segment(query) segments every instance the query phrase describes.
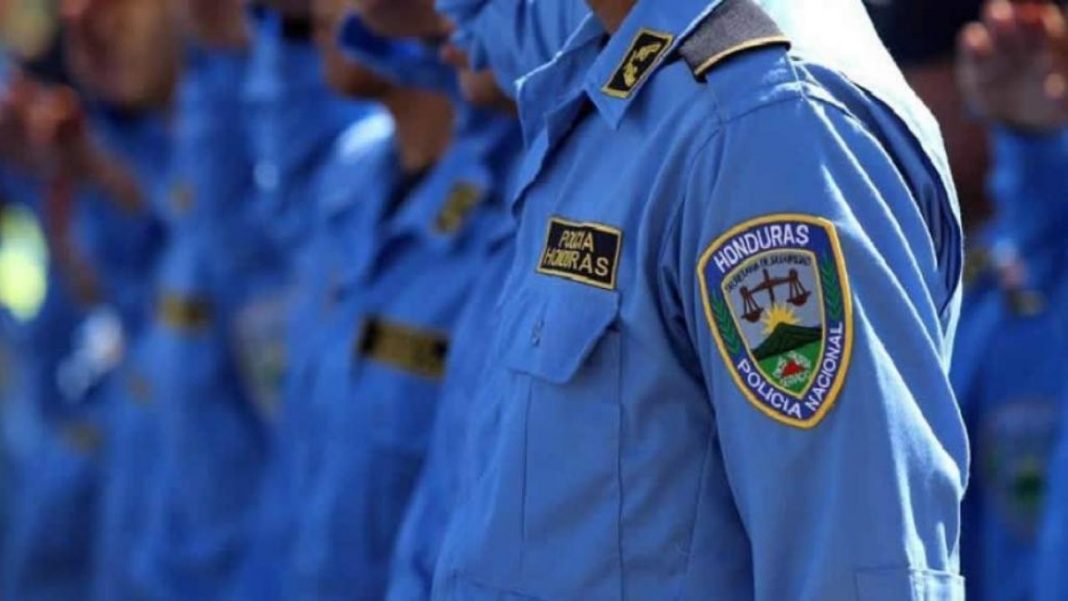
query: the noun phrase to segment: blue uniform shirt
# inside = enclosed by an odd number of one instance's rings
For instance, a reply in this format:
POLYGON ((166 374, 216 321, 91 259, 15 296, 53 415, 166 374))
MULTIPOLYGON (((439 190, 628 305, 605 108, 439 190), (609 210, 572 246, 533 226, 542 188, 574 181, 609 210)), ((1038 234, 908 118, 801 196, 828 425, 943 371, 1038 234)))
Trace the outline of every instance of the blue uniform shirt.
POLYGON ((343 231, 350 244, 345 267, 337 274, 339 302, 329 321, 311 388, 311 402, 322 410, 326 421, 323 461, 305 507, 296 552, 298 576, 296 598, 339 598, 370 599, 383 598, 395 539, 429 444, 448 356, 468 350, 456 347, 451 333, 476 278, 488 268, 491 239, 499 239, 508 222, 501 197, 510 162, 518 150, 518 129, 513 119, 464 112, 456 139, 442 160, 416 182, 401 175, 390 138, 373 152, 391 166, 367 172, 369 178, 381 178, 387 185, 358 187, 369 192, 352 208, 350 226, 343 231))
MULTIPOLYGON (((925 114, 907 105, 894 112, 839 71, 807 58, 806 22, 788 19, 796 5, 766 5, 794 41, 797 53, 787 53, 776 35, 755 48, 744 40, 700 79, 673 52, 718 1, 639 2, 606 45, 600 23, 587 21, 553 62, 529 76, 519 91, 524 128, 536 132, 521 169, 514 209, 519 218, 516 259, 505 285, 492 346, 498 364, 483 378, 478 404, 486 408, 495 440, 450 526, 438 566, 434 598, 470 601, 507 598, 568 599, 962 599, 957 562, 958 513, 968 468, 967 439, 946 372, 955 320, 961 249, 955 199, 944 170, 938 139, 920 140, 899 116, 925 114)), ((893 92, 893 78, 870 74, 864 86, 893 92)))
POLYGON ((340 98, 327 87, 318 51, 311 42, 285 38, 278 14, 267 9, 256 12, 254 42, 245 93, 251 141, 251 151, 255 159, 255 182, 264 225, 272 235, 273 243, 286 250, 287 259, 296 258, 293 250, 305 242, 312 224, 313 202, 322 168, 329 164, 335 141, 344 128, 367 113, 370 106, 340 98))
POLYGON ((172 240, 161 270, 155 313, 152 356, 159 365, 152 383, 162 415, 161 455, 148 531, 136 567, 140 581, 156 599, 220 599, 233 583, 251 531, 251 518, 266 452, 264 425, 253 401, 251 384, 241 376, 236 332, 245 309, 276 291, 281 263, 253 211, 253 174, 242 92, 248 62, 245 52, 193 49, 190 54, 176 109, 175 152, 170 206, 172 240))
MULTIPOLYGON (((96 540, 108 537, 105 522, 97 526, 98 509, 104 502, 99 491, 109 489, 112 474, 110 456, 100 454, 111 442, 108 421, 113 413, 107 380, 97 379, 92 387, 75 393, 60 386, 60 373, 70 362, 77 321, 85 318, 84 309, 69 291, 68 282, 52 268, 46 304, 28 331, 31 393, 44 433, 26 464, 20 466, 25 478, 19 485, 19 499, 8 543, 17 548, 11 555, 5 595, 22 599, 62 599, 89 596, 94 573, 96 540), (102 459, 109 469, 101 472, 102 459)), ((161 239, 158 226, 150 210, 130 215, 115 207, 98 189, 77 190, 71 234, 97 277, 104 300, 117 306, 122 328, 130 337, 138 333, 161 239)), ((160 122, 153 116, 120 116, 105 110, 94 110, 89 123, 107 150, 126 164, 144 187, 151 187, 165 164, 166 146, 160 122)))
POLYGON ((1060 367, 1068 341, 1068 324, 1063 307, 1068 290, 1064 278, 1068 248, 1062 235, 1068 222, 1068 206, 1064 202, 1064 167, 1068 162, 1068 133, 1061 131, 1044 136, 1022 136, 1000 131, 995 139, 995 167, 990 184, 997 206, 994 257, 1001 262, 1001 284, 975 296, 969 304, 975 314, 962 319, 962 337, 967 330, 981 332, 959 342, 963 354, 955 368, 955 377, 967 375, 968 394, 960 393, 968 417, 974 416, 973 428, 987 428, 1000 436, 976 437, 977 485, 969 492, 979 530, 969 546, 981 549, 980 560, 968 567, 983 578, 978 599, 1061 599, 1068 595, 1068 581, 1060 568, 1068 542, 1064 505, 1068 495, 1068 447, 1065 441, 1063 404, 1068 396, 1060 367), (997 368, 986 372, 980 365, 996 356, 997 368), (984 347, 996 354, 983 354, 984 347))
POLYGON ((145 115, 136 124, 121 116, 111 122, 105 133, 133 169, 147 206, 143 211, 151 216, 151 224, 111 233, 111 238, 124 247, 118 254, 130 268, 114 268, 119 281, 130 282, 116 296, 124 324, 124 356, 121 364, 102 386, 107 415, 107 435, 104 459, 104 474, 99 491, 98 532, 94 549, 94 599, 106 600, 138 597, 132 565, 136 549, 143 539, 150 495, 147 483, 155 473, 158 435, 158 415, 151 403, 147 367, 153 363, 145 358, 147 324, 151 322, 152 295, 155 291, 157 260, 166 240, 156 216, 160 197, 165 194, 170 158, 169 130, 159 115, 145 115), (140 269, 141 278, 134 280, 138 265, 151 265, 151 269, 140 269), (147 240, 140 250, 130 243, 139 239, 147 240), (128 129, 132 135, 119 135, 128 129))
POLYGON ((264 345, 261 340, 242 345, 251 360, 243 361, 253 374, 273 371, 263 362, 275 353, 262 351, 279 343, 282 359, 279 386, 266 397, 265 414, 271 426, 272 444, 256 512, 254 538, 235 592, 235 598, 262 601, 283 595, 294 510, 294 488, 306 472, 294 467, 294 444, 300 439, 292 432, 306 403, 294 381, 299 380, 305 347, 320 329, 315 325, 320 315, 316 310, 305 317, 304 308, 310 296, 318 300, 315 275, 322 267, 314 250, 317 205, 323 189, 336 194, 353 194, 347 183, 361 166, 348 155, 355 139, 374 128, 378 118, 365 118, 376 114, 369 106, 340 99, 326 85, 319 55, 311 43, 283 38, 277 14, 264 10, 259 15, 246 95, 250 116, 258 206, 265 209, 261 216, 275 246, 284 250, 286 296, 268 329, 278 334, 264 345))
POLYGON ((453 337, 454 351, 449 360, 431 440, 424 467, 401 528, 393 556, 387 599, 391 601, 416 601, 430 598, 434 573, 446 527, 455 508, 465 475, 460 470, 471 462, 464 457, 478 457, 479 444, 468 436, 468 424, 476 420, 474 413, 482 409, 471 402, 476 398, 486 364, 491 361, 488 331, 493 331, 497 320, 496 307, 504 280, 513 258, 514 233, 510 228, 501 232, 500 240, 494 242, 483 273, 479 277, 465 308, 456 325, 453 337))

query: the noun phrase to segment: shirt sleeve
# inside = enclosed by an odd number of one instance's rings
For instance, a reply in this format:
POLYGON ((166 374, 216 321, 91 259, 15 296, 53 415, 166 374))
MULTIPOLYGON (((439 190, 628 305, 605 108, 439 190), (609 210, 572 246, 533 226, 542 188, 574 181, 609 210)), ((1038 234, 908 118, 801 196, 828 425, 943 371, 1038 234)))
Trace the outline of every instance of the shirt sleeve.
POLYGON ((723 125, 695 158, 678 219, 679 242, 670 246, 685 318, 716 417, 721 459, 750 545, 756 599, 891 601, 964 599, 958 563, 959 510, 968 468, 967 439, 947 374, 954 305, 938 267, 939 250, 923 217, 923 202, 949 202, 941 184, 923 187, 931 199, 916 196, 887 150, 861 123, 835 105, 806 97, 767 104, 723 125))
POLYGON ((1068 225, 1068 190, 1064 185, 1065 166, 1068 166, 1068 128, 1044 134, 1027 134, 1003 128, 995 131, 993 147, 994 163, 990 181, 990 189, 995 202, 1000 223, 1015 237, 1058 239, 1068 225))

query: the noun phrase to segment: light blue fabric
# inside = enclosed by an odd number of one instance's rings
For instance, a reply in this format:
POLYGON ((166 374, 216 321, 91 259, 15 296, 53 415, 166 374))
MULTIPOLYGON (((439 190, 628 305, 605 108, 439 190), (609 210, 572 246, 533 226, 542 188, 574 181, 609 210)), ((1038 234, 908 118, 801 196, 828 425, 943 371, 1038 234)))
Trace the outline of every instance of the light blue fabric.
POLYGON ((172 236, 161 269, 148 354, 155 363, 151 385, 160 411, 159 464, 151 484, 152 496, 146 534, 132 565, 138 582, 152 599, 222 599, 233 585, 251 537, 253 513, 266 453, 266 427, 253 399, 251 383, 242 375, 237 330, 245 309, 275 295, 279 287, 281 262, 254 212, 253 172, 243 93, 248 64, 246 52, 191 49, 177 103, 171 201, 168 206, 172 236))
MULTIPOLYGON (((115 116, 108 120, 104 135, 134 170, 142 194, 147 203, 143 224, 118 225, 91 238, 117 247, 109 252, 116 258, 116 267, 103 274, 108 297, 114 299, 123 323, 125 354, 119 367, 100 383, 98 392, 106 420, 106 438, 96 520, 99 526, 93 549, 93 598, 102 600, 136 598, 139 594, 132 568, 137 545, 142 542, 150 495, 147 483, 155 472, 158 415, 148 399, 149 361, 144 358, 146 327, 150 320, 159 256, 166 243, 166 233, 157 216, 166 196, 171 147, 168 128, 159 115, 144 115, 135 120, 127 116, 115 116)), ((105 209, 89 204, 83 210, 100 212, 105 209)), ((102 203, 106 199, 98 198, 89 202, 102 203)))
POLYGON ((1063 505, 1068 495, 1068 460, 1063 433, 1063 404, 1068 396, 1061 369, 1068 344, 1068 321, 1062 308, 1068 289, 1065 280, 1068 249, 1063 233, 1068 221, 1068 204, 1063 190, 1064 168, 1068 163, 1068 132, 1029 136, 1001 130, 996 132, 991 189, 997 212, 989 243, 993 260, 992 272, 971 296, 962 323, 960 351, 954 374, 975 442, 977 466, 967 508, 979 531, 967 544, 975 561, 967 566, 978 599, 1062 599, 1068 592, 1068 581, 1060 568, 1068 541, 1063 505), (997 369, 983 369, 988 361, 997 361, 997 369))
MULTIPOLYGON (((10 553, 5 595, 21 599, 55 599, 88 598, 96 574, 94 553, 100 539, 107 536, 107 525, 100 520, 102 488, 107 487, 113 471, 110 462, 101 463, 103 446, 109 444, 110 414, 109 373, 101 373, 92 386, 74 394, 60 386, 60 373, 75 351, 75 333, 88 314, 68 290, 68 285, 54 267, 50 270, 48 296, 44 308, 25 333, 26 348, 20 351, 28 384, 29 410, 40 437, 18 468, 20 478, 9 543, 20 549, 10 553)), ((139 330, 161 241, 158 223, 150 210, 129 214, 113 205, 98 189, 77 190, 73 223, 73 238, 94 272, 104 300, 117 307, 122 329, 133 335, 139 330)), ((90 124, 108 151, 131 168, 139 183, 147 190, 157 180, 166 160, 166 145, 159 121, 152 115, 123 116, 101 109, 92 111, 90 124)))
POLYGON ((286 260, 293 260, 300 253, 293 251, 305 242, 312 224, 312 207, 321 169, 330 162, 330 155, 340 131, 369 112, 369 105, 340 98, 327 87, 318 50, 310 41, 288 40, 283 37, 278 13, 266 10, 256 12, 253 47, 245 93, 251 142, 251 151, 255 160, 255 183, 262 220, 276 246, 286 249, 286 260))
POLYGON ((322 409, 311 395, 309 388, 322 338, 329 334, 328 319, 336 303, 337 274, 348 259, 350 239, 346 235, 344 216, 365 197, 374 197, 378 186, 386 186, 393 181, 392 166, 386 158, 373 151, 392 135, 392 121, 382 113, 373 113, 344 132, 334 146, 331 158, 324 168, 311 204, 315 210, 310 237, 302 247, 296 262, 296 292, 289 307, 286 336, 288 361, 271 465, 262 493, 256 550, 236 598, 249 600, 288 599, 287 592, 294 590, 293 547, 303 499, 318 473, 322 452, 321 432, 324 426, 322 409))
POLYGON ((489 334, 497 326, 498 314, 495 310, 501 293, 501 284, 505 279, 513 257, 513 231, 504 230, 486 263, 486 268, 473 288, 467 306, 457 323, 453 339, 454 348, 440 398, 438 413, 423 470, 400 531, 393 557, 387 599, 391 601, 416 601, 430 598, 435 568, 446 528, 457 503, 463 479, 462 467, 478 456, 479 448, 468 436, 468 424, 478 420, 473 416, 481 409, 475 403, 487 364, 495 359, 490 355, 489 334))
MULTIPOLYGON (((827 64, 789 15, 805 10, 785 2, 764 4, 797 43, 789 55, 780 45, 749 51, 716 66, 699 82, 685 62, 665 60, 626 94, 611 96, 602 90, 624 63, 640 29, 673 35, 670 51, 718 2, 641 0, 606 44, 600 23, 588 19, 553 62, 529 75, 519 90, 520 110, 529 147, 520 170, 514 209, 520 221, 515 258, 498 309, 500 323, 490 343, 498 363, 481 378, 473 440, 488 440, 487 451, 465 470, 470 480, 445 538, 432 593, 439 600, 790 599, 963 600, 958 561, 959 509, 969 470, 968 441, 947 373, 958 310, 961 244, 957 207, 934 123, 906 92, 897 70, 854 83, 847 62, 827 64), (723 350, 721 354, 706 303, 715 298, 701 281, 724 267, 701 259, 732 228, 762 217, 788 223, 796 215, 837 232, 853 311, 851 360, 836 404, 807 430, 780 423, 791 408, 746 397, 723 350), (547 234, 554 219, 616 231, 619 248, 614 281, 593 285, 545 272, 547 234)), ((893 65, 883 55, 869 66, 893 65)))
POLYGON ((381 330, 384 343, 433 354, 476 351, 457 346, 452 331, 478 277, 492 269, 492 244, 509 230, 502 194, 519 141, 515 120, 464 111, 454 143, 440 162, 418 180, 401 172, 392 137, 379 142, 370 154, 363 182, 350 188, 363 191, 357 202, 326 204, 327 226, 334 230, 333 240, 348 242, 335 251, 337 271, 325 277, 337 284, 335 306, 323 323, 326 328, 308 378, 306 399, 319 414, 318 428, 304 433, 322 444, 307 498, 301 500, 301 521, 295 551, 297 575, 292 599, 383 599, 394 544, 430 442, 444 373, 420 371, 418 359, 392 361, 373 351, 372 332, 381 330), (411 333, 413 341, 390 337, 398 331, 411 333))
POLYGON ((286 295, 277 323, 284 354, 282 376, 275 398, 268 401, 265 414, 270 424, 271 443, 268 464, 257 502, 254 537, 232 597, 257 601, 282 598, 290 572, 288 568, 295 508, 295 487, 307 477, 306 470, 294 468, 298 437, 294 431, 308 405, 295 383, 304 371, 306 348, 321 331, 318 321, 322 298, 318 276, 324 270, 319 257, 316 224, 322 195, 358 196, 360 190, 350 187, 350 180, 364 178, 358 155, 364 139, 381 135, 383 116, 368 105, 342 100, 326 86, 318 53, 310 43, 282 39, 277 15, 267 10, 258 14, 253 58, 246 90, 252 125, 252 148, 256 161, 257 205, 266 209, 260 216, 275 245, 284 250, 286 295))

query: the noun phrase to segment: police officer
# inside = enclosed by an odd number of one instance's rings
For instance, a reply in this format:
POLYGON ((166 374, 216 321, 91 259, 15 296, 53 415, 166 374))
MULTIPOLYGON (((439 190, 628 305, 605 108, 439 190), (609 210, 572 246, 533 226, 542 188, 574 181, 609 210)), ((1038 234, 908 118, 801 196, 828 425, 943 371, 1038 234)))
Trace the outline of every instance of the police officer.
MULTIPOLYGON (((475 457, 480 452, 478 443, 467 438, 467 426, 480 408, 472 404, 484 366, 490 359, 487 332, 494 328, 500 285, 512 261, 515 235, 511 228, 502 232, 454 330, 454 349, 449 361, 427 459, 400 532, 393 559, 387 599, 401 601, 428 600, 442 537, 460 492, 465 453, 475 457)), ((440 10, 448 9, 458 25, 443 53, 459 72, 464 96, 469 102, 482 106, 502 105, 506 94, 515 95, 514 82, 527 72, 548 61, 573 29, 579 23, 574 14, 589 14, 584 2, 540 2, 504 5, 509 3, 439 3, 440 10), (481 30, 501 43, 480 44, 481 30), (493 65, 491 72, 475 68, 479 64, 493 65)), ((412 3, 412 10, 431 10, 425 7, 412 3)))
POLYGON ((482 379, 477 404, 497 409, 478 429, 491 431, 492 449, 475 468, 477 481, 452 520, 437 568, 434 597, 440 599, 809 599, 962 599, 963 587, 957 571, 958 510, 968 471, 966 437, 946 372, 957 315, 961 243, 956 201, 935 123, 914 98, 877 39, 862 6, 854 0, 625 2, 589 1, 595 16, 584 22, 553 61, 525 78, 518 95, 528 146, 512 207, 520 219, 515 261, 504 285, 491 347, 498 363, 482 379))
POLYGON ((241 2, 182 2, 179 25, 186 42, 185 65, 174 116, 175 145, 170 177, 167 216, 171 239, 161 270, 152 328, 154 373, 149 378, 161 416, 159 469, 150 483, 153 497, 147 530, 133 565, 137 579, 152 599, 221 598, 229 592, 249 541, 251 517, 266 452, 266 429, 253 401, 250 384, 241 375, 236 347, 241 311, 277 290, 279 262, 253 209, 253 171, 243 94, 248 62, 246 21, 241 2))
POLYGON ((990 181, 997 203, 996 218, 983 238, 989 249, 988 268, 967 297, 954 379, 961 383, 961 400, 976 432, 977 483, 969 499, 978 518, 973 544, 981 551, 971 570, 982 577, 976 597, 983 599, 1062 599, 1068 592, 1061 566, 1065 544, 1064 510, 1066 461, 1063 431, 1065 388, 1059 365, 1068 338, 1062 300, 1066 294, 1063 191, 1063 169, 1068 162, 1065 129, 1068 118, 1064 103, 1068 38, 1064 13, 1053 3, 1016 4, 994 1, 987 3, 982 21, 969 26, 961 36, 961 82, 977 114, 994 127, 995 168, 990 181), (997 370, 983 370, 984 348, 1002 357, 997 370))
POLYGON ((363 119, 373 112, 370 106, 339 97, 327 84, 327 71, 312 38, 314 30, 308 1, 272 2, 253 11, 253 53, 245 95, 251 119, 252 152, 255 158, 256 205, 264 210, 261 217, 274 246, 283 250, 285 297, 281 307, 279 336, 268 341, 253 338, 242 345, 251 361, 242 361, 246 365, 264 364, 265 349, 280 343, 282 363, 273 370, 269 365, 245 371, 281 374, 280 385, 259 403, 270 426, 271 444, 263 485, 258 496, 254 538, 234 592, 234 598, 261 601, 282 596, 288 576, 298 488, 311 470, 296 460, 300 438, 296 430, 309 406, 305 396, 296 383, 305 371, 304 349, 318 328, 317 322, 324 299, 316 287, 315 277, 320 271, 314 236, 318 199, 322 190, 336 186, 339 193, 348 194, 346 170, 359 165, 335 166, 346 142, 366 129, 363 119))
MULTIPOLYGON (((32 120, 39 130, 28 153, 44 163, 50 187, 48 208, 60 216, 52 221, 53 257, 64 277, 52 291, 73 290, 80 302, 107 303, 115 310, 94 309, 82 327, 81 342, 47 376, 58 389, 51 407, 41 407, 46 418, 56 418, 53 437, 46 437, 26 471, 28 480, 19 487, 26 504, 10 534, 21 550, 12 561, 7 593, 16 598, 88 598, 97 520, 99 454, 103 443, 110 443, 112 371, 122 354, 122 337, 136 337, 144 321, 144 311, 159 242, 158 227, 145 199, 166 161, 161 130, 151 112, 169 92, 172 81, 166 60, 156 63, 140 59, 148 44, 157 45, 152 19, 140 20, 146 14, 133 6, 133 20, 144 26, 124 28, 132 14, 128 6, 116 8, 121 32, 116 43, 137 53, 134 57, 113 46, 105 51, 98 36, 70 21, 67 36, 70 69, 89 96, 87 115, 74 95, 57 88, 33 104, 47 114, 32 120)), ((38 332, 39 345, 65 345, 74 336, 68 332, 38 332)), ((109 468, 102 473, 106 491, 114 472, 109 468)), ((165 45, 155 49, 165 58, 165 45)), ((104 466, 113 467, 105 454, 104 466)), ((68 6, 74 13, 82 7, 68 6)))
MULTIPOLYGON (((508 233, 500 192, 519 144, 515 119, 476 111, 453 101, 454 75, 434 58, 436 50, 417 39, 385 40, 374 36, 352 17, 344 25, 345 44, 361 65, 374 65, 379 76, 364 72, 347 91, 373 93, 390 113, 393 124, 384 133, 365 140, 360 151, 363 178, 342 188, 362 192, 324 196, 322 224, 334 247, 319 263, 338 271, 325 277, 336 282, 332 309, 322 321, 329 327, 316 354, 317 368, 310 382, 311 402, 324 414, 325 438, 322 459, 305 510, 297 548, 297 588, 290 598, 383 599, 393 544, 426 452, 447 367, 456 356, 468 352, 453 335, 454 325, 479 274, 492 268, 492 243, 508 233)), ((340 24, 346 5, 332 1, 317 3, 324 24, 340 24)), ((324 54, 338 61, 337 48, 325 45, 324 54)))

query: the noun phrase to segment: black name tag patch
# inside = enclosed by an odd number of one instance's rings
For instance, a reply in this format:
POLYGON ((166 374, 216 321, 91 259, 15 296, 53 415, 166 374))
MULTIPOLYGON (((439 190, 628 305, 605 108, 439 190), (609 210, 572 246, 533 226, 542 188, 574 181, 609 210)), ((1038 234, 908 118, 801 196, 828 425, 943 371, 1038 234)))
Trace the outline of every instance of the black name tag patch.
POLYGON ((176 294, 164 294, 160 299, 158 309, 158 317, 161 322, 171 328, 179 331, 192 333, 202 331, 208 328, 212 319, 212 304, 206 299, 184 297, 176 294))
POLYGON ((449 345, 447 336, 439 332, 420 329, 379 318, 372 318, 363 323, 356 350, 358 355, 428 379, 440 379, 444 376, 449 345))
POLYGON ((615 289, 622 234, 620 230, 600 224, 571 222, 558 218, 552 218, 549 223, 546 242, 538 268, 539 273, 555 276, 609 290, 615 289))
POLYGON ((610 96, 624 99, 629 97, 655 68, 670 48, 674 39, 673 35, 646 29, 642 29, 637 34, 623 60, 607 84, 603 87, 602 91, 610 96))

